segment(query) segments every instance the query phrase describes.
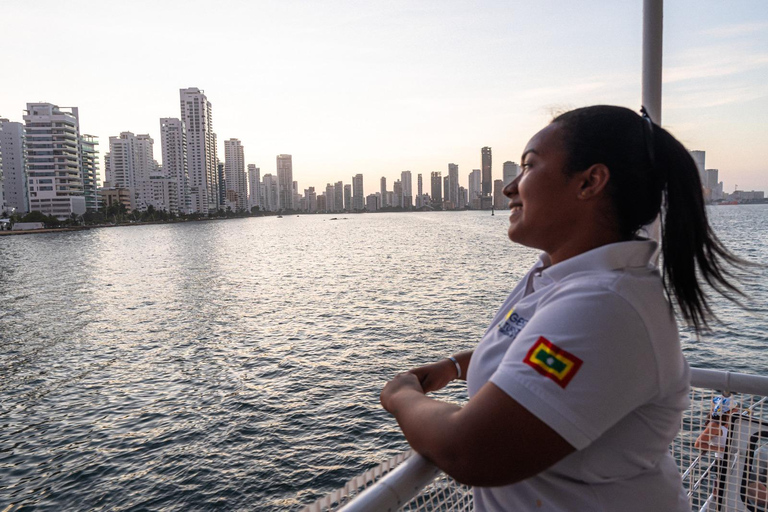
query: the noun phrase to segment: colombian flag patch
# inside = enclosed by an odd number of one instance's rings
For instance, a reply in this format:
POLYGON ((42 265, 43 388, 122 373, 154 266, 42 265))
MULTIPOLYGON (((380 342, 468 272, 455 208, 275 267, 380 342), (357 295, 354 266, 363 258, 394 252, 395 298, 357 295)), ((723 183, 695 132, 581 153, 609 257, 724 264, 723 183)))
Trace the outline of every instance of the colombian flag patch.
POLYGON ((528 352, 523 362, 530 366, 540 374, 551 379, 557 383, 560 387, 565 388, 578 371, 582 364, 582 360, 570 353, 558 347, 543 337, 539 337, 528 352))

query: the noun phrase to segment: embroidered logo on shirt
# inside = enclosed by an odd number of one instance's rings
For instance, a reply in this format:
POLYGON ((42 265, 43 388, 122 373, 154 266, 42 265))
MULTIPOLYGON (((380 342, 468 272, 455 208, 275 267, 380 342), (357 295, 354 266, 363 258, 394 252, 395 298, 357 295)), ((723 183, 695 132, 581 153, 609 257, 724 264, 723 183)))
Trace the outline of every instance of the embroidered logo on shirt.
POLYGON ((570 353, 558 347, 543 337, 539 337, 530 349, 523 361, 535 370, 542 375, 551 379, 564 389, 578 371, 582 364, 582 360, 570 353))
POLYGON ((527 323, 528 320, 515 313, 513 308, 506 316, 504 320, 498 324, 499 331, 504 334, 513 338, 520 332, 527 323))

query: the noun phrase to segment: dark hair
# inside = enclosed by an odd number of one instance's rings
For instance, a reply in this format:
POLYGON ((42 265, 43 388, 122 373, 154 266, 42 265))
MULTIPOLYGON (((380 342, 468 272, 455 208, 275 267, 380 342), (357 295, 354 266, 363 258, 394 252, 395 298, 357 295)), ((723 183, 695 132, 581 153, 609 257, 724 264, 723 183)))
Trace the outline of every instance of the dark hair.
POLYGON ((734 295, 744 295, 733 283, 733 267, 748 264, 726 249, 709 226, 698 168, 688 150, 668 132, 645 117, 623 107, 601 105, 577 109, 560 115, 552 121, 561 127, 568 160, 566 173, 575 173, 597 163, 605 164, 611 172, 607 188, 611 197, 620 234, 624 240, 633 239, 642 227, 652 222, 661 213, 661 240, 664 288, 670 302, 677 305, 684 320, 698 332, 708 328, 708 320, 715 317, 704 290, 697 277, 697 272, 717 292, 738 303, 734 295))

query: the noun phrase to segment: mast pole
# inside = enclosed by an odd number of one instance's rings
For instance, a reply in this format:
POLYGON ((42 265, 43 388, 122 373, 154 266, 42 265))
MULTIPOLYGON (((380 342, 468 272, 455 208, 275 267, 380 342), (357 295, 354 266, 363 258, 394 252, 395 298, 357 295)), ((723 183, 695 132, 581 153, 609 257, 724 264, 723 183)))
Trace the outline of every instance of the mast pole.
MULTIPOLYGON (((662 54, 663 32, 663 0, 643 0, 643 41, 642 64, 642 103, 653 122, 660 126, 662 121, 662 105, 661 101, 662 87, 662 54)), ((655 262, 658 266, 660 251, 661 239, 660 216, 644 228, 649 238, 659 242, 659 246, 654 257, 655 262)))
POLYGON ((643 0, 643 42, 642 65, 642 103, 651 118, 656 124, 661 125, 662 105, 661 101, 662 85, 662 54, 663 32, 663 0, 643 0))

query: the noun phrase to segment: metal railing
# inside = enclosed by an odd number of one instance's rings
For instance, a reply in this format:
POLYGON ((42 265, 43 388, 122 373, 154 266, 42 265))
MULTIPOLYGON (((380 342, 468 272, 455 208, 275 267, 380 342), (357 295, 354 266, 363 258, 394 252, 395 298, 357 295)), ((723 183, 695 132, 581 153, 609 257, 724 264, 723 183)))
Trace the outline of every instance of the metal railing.
MULTIPOLYGON (((765 480, 768 473, 768 414, 764 414, 768 395, 768 377, 714 370, 691 368, 691 406, 682 419, 680 432, 671 446, 693 509, 700 512, 723 511, 751 512, 768 508, 768 486, 765 480), (697 441, 709 424, 712 399, 720 395, 731 396, 738 404, 738 409, 726 416, 723 446, 712 449, 697 447, 697 441)), ((456 482, 419 455, 409 450, 352 479, 343 487, 332 492, 304 508, 302 512, 340 511, 344 512, 448 510, 453 511, 473 510, 471 488, 456 482)))

